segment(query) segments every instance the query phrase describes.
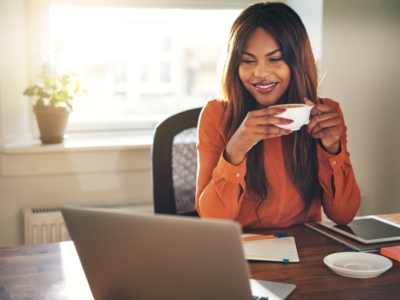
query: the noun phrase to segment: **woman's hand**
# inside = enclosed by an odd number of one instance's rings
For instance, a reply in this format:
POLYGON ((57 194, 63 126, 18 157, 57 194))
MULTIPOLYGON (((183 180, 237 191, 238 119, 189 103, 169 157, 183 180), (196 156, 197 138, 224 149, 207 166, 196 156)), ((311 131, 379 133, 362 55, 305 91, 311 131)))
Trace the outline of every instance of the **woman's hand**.
POLYGON ((272 107, 249 112, 240 126, 229 141, 225 149, 224 158, 230 163, 234 165, 239 165, 244 159, 248 151, 261 140, 269 138, 272 138, 290 134, 293 131, 273 126, 276 124, 286 125, 292 123, 294 120, 274 117, 274 115, 278 115, 287 110, 285 109, 272 107))
MULTIPOLYGON (((327 152, 333 155, 339 154, 340 148, 340 138, 343 131, 343 124, 338 114, 334 112, 330 106, 322 104, 317 104, 312 108, 311 113, 311 118, 309 124, 306 126, 308 127, 307 131, 312 137, 320 139, 321 142, 327 152)), ((311 106, 315 104, 311 101, 305 98, 305 103, 311 106)))

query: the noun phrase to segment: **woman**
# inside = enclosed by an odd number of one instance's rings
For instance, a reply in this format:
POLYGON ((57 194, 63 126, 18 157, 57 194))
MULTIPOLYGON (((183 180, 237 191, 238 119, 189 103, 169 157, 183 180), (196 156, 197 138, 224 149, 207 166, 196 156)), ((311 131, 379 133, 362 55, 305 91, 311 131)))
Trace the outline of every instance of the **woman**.
POLYGON ((243 227, 252 228, 285 227, 307 221, 321 220, 321 204, 328 218, 344 226, 353 219, 360 205, 360 192, 355 179, 347 150, 346 128, 338 103, 328 99, 319 99, 317 93, 317 71, 309 40, 305 28, 298 15, 284 3, 267 3, 252 4, 242 12, 232 25, 221 83, 220 99, 208 102, 201 113, 198 129, 198 149, 199 161, 196 198, 196 207, 200 217, 230 219, 238 221, 243 227), (305 103, 312 106, 310 123, 295 132, 276 127, 275 124, 290 124, 292 120, 273 117, 285 111, 270 106, 287 103, 305 103))

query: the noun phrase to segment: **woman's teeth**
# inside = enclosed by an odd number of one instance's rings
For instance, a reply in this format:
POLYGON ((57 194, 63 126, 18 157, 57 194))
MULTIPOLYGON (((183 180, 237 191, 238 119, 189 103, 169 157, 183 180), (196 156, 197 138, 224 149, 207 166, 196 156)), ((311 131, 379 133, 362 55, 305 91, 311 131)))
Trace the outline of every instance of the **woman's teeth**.
POLYGON ((256 87, 262 89, 266 89, 271 87, 277 84, 275 83, 273 83, 269 85, 263 85, 265 86, 260 85, 256 85, 256 87))

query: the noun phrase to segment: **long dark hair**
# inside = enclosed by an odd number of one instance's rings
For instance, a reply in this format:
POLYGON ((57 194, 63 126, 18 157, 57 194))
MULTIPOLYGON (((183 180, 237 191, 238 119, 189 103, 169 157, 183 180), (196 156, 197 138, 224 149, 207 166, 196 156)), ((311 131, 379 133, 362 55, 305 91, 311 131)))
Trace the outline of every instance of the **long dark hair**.
MULTIPOLYGON (((225 112, 221 127, 226 132, 228 141, 239 127, 245 118, 248 112, 257 109, 257 103, 253 96, 248 92, 239 78, 238 71, 247 36, 257 28, 262 28, 272 35, 282 50, 284 59, 290 70, 291 74, 290 84, 281 99, 280 103, 304 103, 302 99, 306 97, 316 104, 319 102, 317 91, 318 76, 315 62, 307 32, 300 18, 293 9, 283 3, 261 2, 247 7, 237 18, 231 28, 226 57, 221 80, 220 100, 225 105, 225 112)), ((304 125, 301 130, 283 138, 286 144, 286 157, 293 182, 304 201, 304 221, 312 204, 319 195, 321 189, 318 179, 317 142, 306 133, 304 125)), ((247 171, 245 179, 247 188, 255 202, 256 211, 258 217, 258 210, 263 202, 267 195, 267 180, 264 168, 264 156, 263 141, 259 141, 247 154, 247 171)))

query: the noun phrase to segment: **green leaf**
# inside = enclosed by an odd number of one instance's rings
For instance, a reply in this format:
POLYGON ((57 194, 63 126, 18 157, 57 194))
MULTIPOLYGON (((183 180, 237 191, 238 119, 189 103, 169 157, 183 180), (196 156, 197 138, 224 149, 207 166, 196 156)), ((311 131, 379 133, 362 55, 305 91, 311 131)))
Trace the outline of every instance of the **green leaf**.
POLYGON ((63 75, 61 78, 60 83, 61 81, 61 84, 65 86, 70 83, 69 80, 69 76, 67 75, 63 75))
POLYGON ((41 89, 39 91, 38 89, 37 95, 41 97, 42 98, 49 98, 51 95, 47 93, 41 89))
POLYGON ((32 87, 28 87, 23 93, 23 95, 27 96, 31 96, 35 95, 36 86, 30 86, 32 87))
POLYGON ((73 108, 71 103, 67 101, 66 103, 72 113, 73 109, 73 108))
POLYGON ((75 88, 75 93, 77 93, 80 89, 81 84, 80 83, 79 81, 76 81, 75 88))
POLYGON ((69 68, 68 71, 69 76, 73 77, 76 76, 78 75, 76 73, 72 73, 69 68))
POLYGON ((55 97, 51 98, 51 99, 49 103, 50 105, 55 107, 59 106, 60 103, 63 103, 63 101, 61 101, 55 97))
POLYGON ((64 101, 64 97, 59 93, 55 93, 53 98, 55 102, 56 101, 58 102, 62 102, 64 101))

